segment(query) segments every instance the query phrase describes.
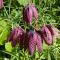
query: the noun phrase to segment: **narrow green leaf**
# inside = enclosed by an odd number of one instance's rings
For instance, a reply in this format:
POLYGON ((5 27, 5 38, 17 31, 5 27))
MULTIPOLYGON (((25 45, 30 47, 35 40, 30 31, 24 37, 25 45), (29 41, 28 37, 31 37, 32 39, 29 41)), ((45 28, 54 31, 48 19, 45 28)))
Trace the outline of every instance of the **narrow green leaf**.
POLYGON ((17 0, 19 4, 24 6, 28 4, 29 2, 29 0, 17 0))
POLYGON ((48 54, 48 60, 51 60, 51 57, 49 51, 48 54))

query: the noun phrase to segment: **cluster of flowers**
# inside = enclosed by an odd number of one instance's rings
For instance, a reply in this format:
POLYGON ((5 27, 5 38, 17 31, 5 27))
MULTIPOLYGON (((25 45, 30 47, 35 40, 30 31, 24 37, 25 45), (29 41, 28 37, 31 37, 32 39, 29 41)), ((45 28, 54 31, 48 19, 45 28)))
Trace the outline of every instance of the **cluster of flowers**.
POLYGON ((58 32, 56 28, 51 26, 52 25, 44 25, 41 29, 40 31, 32 30, 31 30, 27 32, 23 31, 25 30, 20 27, 17 27, 13 29, 10 35, 8 40, 11 41, 13 46, 17 46, 16 45, 18 42, 20 46, 26 49, 30 49, 29 50, 32 56, 34 53, 36 45, 37 47, 39 52, 42 53, 43 47, 43 39, 46 43, 46 44, 50 45, 53 44, 53 37, 56 37, 58 34, 58 32))
MULTIPOLYGON (((38 31, 34 30, 29 30, 28 32, 26 31, 25 33, 24 29, 20 28, 22 27, 16 27, 12 29, 14 30, 12 30, 10 35, 9 36, 8 41, 11 41, 13 46, 17 46, 16 45, 18 42, 20 46, 26 49, 29 49, 29 51, 31 54, 32 56, 34 53, 36 45, 37 47, 39 52, 41 53, 43 49, 43 39, 46 43, 46 44, 50 45, 53 44, 53 38, 57 36, 58 34, 58 30, 54 27, 50 25, 43 25, 41 29, 41 30, 38 31)), ((38 18, 38 13, 37 9, 34 4, 31 4, 27 5, 27 6, 23 8, 23 20, 27 23, 31 25, 32 23, 32 18, 34 17, 36 21, 38 18)), ((3 6, 3 0, 0 0, 0 10, 3 6)))

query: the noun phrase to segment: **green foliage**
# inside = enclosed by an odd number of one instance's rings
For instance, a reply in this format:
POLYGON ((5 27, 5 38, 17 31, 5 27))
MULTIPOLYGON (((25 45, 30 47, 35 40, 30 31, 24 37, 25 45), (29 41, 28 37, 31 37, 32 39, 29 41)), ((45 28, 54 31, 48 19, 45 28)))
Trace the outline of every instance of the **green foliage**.
POLYGON ((17 0, 19 4, 24 6, 28 4, 26 3, 29 3, 29 0, 17 0))
POLYGON ((1 25, 0 33, 1 31, 0 36, 0 45, 4 45, 3 44, 7 39, 8 36, 10 32, 11 27, 9 26, 8 22, 4 21, 5 20, 0 20, 0 27, 1 25))
POLYGON ((13 48, 11 44, 11 42, 7 42, 5 45, 5 47, 6 51, 11 52, 12 52, 13 48))
MULTIPOLYGON (((13 28, 13 26, 19 25, 23 28, 25 29, 29 29, 29 26, 25 23, 24 22, 22 13, 23 9, 23 7, 29 3, 31 3, 31 0, 4 0, 4 7, 1 11, 0 9, 0 45, 1 45, 5 46, 5 50, 4 47, 0 52, 2 52, 4 55, 5 53, 4 57, 1 57, 1 60, 2 59, 6 57, 5 54, 6 55, 7 54, 12 57, 8 58, 11 60, 58 60, 59 59, 60 60, 60 39, 56 39, 56 41, 55 45, 49 46, 50 47, 46 46, 45 42, 43 45, 43 51, 41 55, 40 56, 36 50, 36 52, 34 56, 32 56, 26 51, 23 50, 25 49, 21 49, 19 48, 21 47, 17 46, 14 48, 13 49, 10 42, 4 43, 7 41, 7 37, 9 34, 11 30, 11 28, 13 28), (4 21, 9 21, 9 23, 7 22, 4 21), (12 27, 9 26, 11 25, 12 27), (4 19, 1 19, 2 18, 4 19), (6 19, 8 20, 5 20, 6 19)), ((38 24, 40 28, 44 23, 46 24, 50 24, 56 26, 60 31, 60 0, 34 0, 34 2, 33 2, 36 6, 38 8, 39 14, 38 24)), ((33 20, 32 25, 34 28, 34 23, 35 23, 33 20)), ((2 56, 2 54, 0 54, 0 56, 2 56)))

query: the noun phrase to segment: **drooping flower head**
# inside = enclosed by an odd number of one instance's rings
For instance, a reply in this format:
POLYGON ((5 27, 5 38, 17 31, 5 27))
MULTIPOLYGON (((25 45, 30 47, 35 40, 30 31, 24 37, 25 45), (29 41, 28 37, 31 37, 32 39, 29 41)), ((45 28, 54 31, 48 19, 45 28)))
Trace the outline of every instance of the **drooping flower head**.
POLYGON ((51 45, 53 43, 53 39, 51 33, 48 28, 44 25, 41 30, 43 38, 44 38, 45 42, 49 45, 51 45))
POLYGON ((23 41, 22 38, 24 36, 22 36, 24 32, 24 30, 22 28, 18 27, 17 27, 13 29, 10 35, 8 40, 11 41, 13 46, 17 46, 16 45, 18 41, 19 43, 23 41))
POLYGON ((37 44, 38 51, 41 53, 42 51, 42 40, 41 36, 37 33, 33 31, 30 30, 28 34, 29 46, 29 50, 32 56, 34 54, 35 48, 37 44))
POLYGON ((32 24, 32 21, 33 15, 35 19, 38 19, 38 12, 35 6, 36 5, 31 4, 33 5, 26 5, 28 6, 24 7, 23 12, 23 20, 25 20, 28 24, 32 24))

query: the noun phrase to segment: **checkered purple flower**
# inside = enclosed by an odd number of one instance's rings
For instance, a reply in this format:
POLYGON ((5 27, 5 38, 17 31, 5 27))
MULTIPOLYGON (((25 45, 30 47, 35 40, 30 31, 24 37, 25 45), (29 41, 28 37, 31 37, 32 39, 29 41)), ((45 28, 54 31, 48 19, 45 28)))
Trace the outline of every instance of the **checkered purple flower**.
POLYGON ((13 46, 17 46, 16 45, 18 41, 20 45, 21 41, 23 44, 23 40, 24 30, 22 28, 18 27, 17 27, 13 29, 8 39, 10 41, 11 41, 13 46))
POLYGON ((40 35, 36 32, 32 31, 29 31, 28 35, 29 39, 28 37, 29 41, 29 50, 32 56, 34 54, 35 48, 37 44, 38 51, 41 53, 42 51, 42 39, 40 35))

